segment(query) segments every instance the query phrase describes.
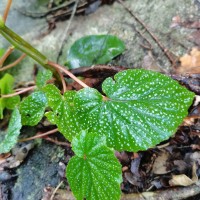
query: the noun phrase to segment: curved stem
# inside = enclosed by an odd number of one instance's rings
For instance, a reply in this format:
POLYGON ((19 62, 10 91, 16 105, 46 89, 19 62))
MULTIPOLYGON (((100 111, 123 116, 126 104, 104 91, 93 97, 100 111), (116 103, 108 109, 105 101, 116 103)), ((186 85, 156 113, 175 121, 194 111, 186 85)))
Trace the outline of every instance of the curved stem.
POLYGON ((60 71, 60 70, 56 68, 56 70, 60 77, 62 84, 63 89, 63 93, 66 92, 67 89, 65 80, 63 75, 60 71))
POLYGON ((3 68, 0 69, 0 72, 8 69, 13 67, 22 61, 26 56, 26 54, 22 54, 17 60, 12 63, 8 65, 3 67, 3 68))
POLYGON ((1 98, 8 98, 19 95, 20 94, 33 90, 37 87, 36 86, 33 86, 26 88, 17 92, 11 94, 1 95, 1 98))
POLYGON ((31 137, 18 140, 18 142, 23 142, 35 139, 44 137, 45 136, 52 134, 59 131, 58 130, 57 128, 55 129, 54 129, 42 134, 36 134, 35 136, 31 137))
POLYGON ((48 61, 48 64, 62 71, 71 78, 78 83, 83 87, 85 87, 83 88, 90 87, 84 83, 84 82, 79 79, 66 69, 58 64, 51 61, 48 61))
POLYGON ((6 51, 2 57, 0 59, 0 66, 1 68, 3 64, 10 54, 13 52, 14 48, 13 46, 10 46, 6 51))

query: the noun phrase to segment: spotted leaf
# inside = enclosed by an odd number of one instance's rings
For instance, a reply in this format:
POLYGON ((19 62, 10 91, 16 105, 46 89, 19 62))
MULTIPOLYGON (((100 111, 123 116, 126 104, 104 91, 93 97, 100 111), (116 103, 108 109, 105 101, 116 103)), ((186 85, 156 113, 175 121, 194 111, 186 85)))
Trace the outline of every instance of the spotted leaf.
POLYGON ((169 138, 175 132, 185 116, 187 116, 187 111, 193 100, 194 93, 190 92, 175 81, 168 77, 159 73, 146 70, 139 69, 137 70, 126 70, 115 75, 114 80, 111 78, 106 79, 103 84, 102 88, 107 97, 103 98, 101 94, 97 90, 90 88, 86 88, 79 91, 74 95, 72 110, 72 114, 65 112, 63 118, 65 129, 63 127, 63 133, 68 139, 68 134, 75 135, 80 130, 86 129, 97 132, 99 134, 106 135, 108 145, 119 151, 122 150, 133 151, 144 150, 154 146, 164 140, 169 138))
POLYGON ((45 86, 47 81, 52 78, 52 72, 49 70, 45 70, 43 71, 39 71, 36 78, 36 84, 38 88, 41 88, 45 86))
POLYGON ((56 90, 52 88, 51 93, 49 89, 44 91, 47 92, 48 103, 52 110, 52 111, 45 113, 45 115, 51 123, 55 124, 57 125, 60 132, 70 141, 72 140, 72 139, 76 134, 77 133, 81 131, 82 126, 77 126, 76 123, 77 113, 75 110, 73 102, 74 97, 76 93, 75 91, 67 91, 63 96, 57 92, 55 92, 56 90), (54 101, 53 94, 56 96, 57 101, 54 101))
POLYGON ((48 100, 48 106, 52 108, 52 109, 56 109, 59 105, 62 100, 62 95, 61 97, 60 91, 55 85, 50 84, 46 85, 46 86, 42 88, 42 90, 45 94, 48 100))
POLYGON ((69 183, 73 193, 77 200, 81 200, 85 199, 90 200, 116 200, 120 199, 120 183, 122 182, 121 167, 112 150, 106 146, 106 137, 92 132, 82 131, 72 140, 72 148, 76 155, 72 157, 68 164, 66 174, 69 183))
POLYGON ((35 92, 31 94, 31 95, 27 97, 21 102, 20 107, 20 112, 22 116, 22 124, 24 125, 28 125, 33 126, 37 124, 42 118, 44 114, 45 109, 47 105, 47 99, 45 93, 41 91, 35 91, 35 92))
POLYGON ((8 128, 7 133, 4 139, 0 144, 0 154, 9 152, 12 148, 17 142, 18 137, 20 133, 20 130, 22 126, 21 121, 21 116, 18 109, 16 108, 15 108, 12 113, 8 128))

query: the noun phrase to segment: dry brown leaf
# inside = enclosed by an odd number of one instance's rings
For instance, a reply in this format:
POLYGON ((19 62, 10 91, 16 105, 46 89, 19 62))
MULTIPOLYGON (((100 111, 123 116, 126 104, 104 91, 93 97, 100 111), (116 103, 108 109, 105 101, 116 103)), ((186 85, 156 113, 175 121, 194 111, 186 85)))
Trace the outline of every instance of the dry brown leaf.
POLYGON ((164 174, 168 173, 166 165, 167 161, 169 157, 169 153, 166 151, 162 151, 160 155, 159 154, 157 158, 156 156, 156 158, 153 165, 152 172, 155 174, 164 174))
POLYGON ((181 65, 180 67, 176 69, 176 73, 180 74, 193 73, 200 73, 200 50, 197 49, 199 48, 193 48, 191 52, 189 53, 191 54, 186 54, 180 58, 181 65))
POLYGON ((196 165, 194 162, 192 170, 192 179, 187 176, 184 174, 177 175, 173 175, 171 180, 169 180, 170 187, 171 186, 187 186, 191 185, 195 183, 197 183, 198 179, 198 177, 196 173, 196 165))

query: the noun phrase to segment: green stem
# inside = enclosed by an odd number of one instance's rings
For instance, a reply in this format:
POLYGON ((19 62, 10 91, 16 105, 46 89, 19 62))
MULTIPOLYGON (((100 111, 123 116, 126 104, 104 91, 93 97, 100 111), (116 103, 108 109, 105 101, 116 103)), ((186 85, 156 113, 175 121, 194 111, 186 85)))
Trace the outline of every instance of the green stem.
POLYGON ((51 70, 57 77, 56 73, 57 74, 54 68, 53 67, 48 65, 48 59, 41 53, 33 47, 31 45, 18 35, 6 26, 4 22, 2 17, 0 15, 0 34, 12 44, 15 48, 20 50, 32 58, 40 64, 45 68, 51 70))

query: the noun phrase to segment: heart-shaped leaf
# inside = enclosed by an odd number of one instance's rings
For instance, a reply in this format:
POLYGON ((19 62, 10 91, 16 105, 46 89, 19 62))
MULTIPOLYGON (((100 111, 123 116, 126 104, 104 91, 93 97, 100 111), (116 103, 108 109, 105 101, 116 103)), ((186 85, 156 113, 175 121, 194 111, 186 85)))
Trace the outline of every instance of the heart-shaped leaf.
POLYGON ((17 142, 18 137, 20 133, 20 130, 22 126, 21 121, 21 116, 18 109, 16 108, 15 108, 12 113, 8 128, 7 133, 4 140, 0 143, 0 154, 3 153, 9 152, 12 148, 17 142))
POLYGON ((175 81, 168 77, 159 73, 146 70, 139 69, 137 70, 126 70, 115 75, 114 80, 111 78, 106 79, 103 84, 102 88, 107 97, 104 98, 96 89, 86 88, 79 91, 74 95, 74 99, 71 104, 65 102, 65 106, 61 107, 59 113, 62 109, 62 114, 56 124, 67 139, 71 140, 76 133, 81 130, 87 129, 107 136, 107 144, 115 149, 120 151, 122 150, 133 151, 144 150, 155 145, 168 138, 175 132, 185 116, 187 116, 187 111, 192 102, 194 97, 194 93, 190 92, 175 81))
POLYGON ((121 191, 120 190, 120 183, 122 182, 121 167, 118 161, 114 155, 114 152, 106 146, 106 140, 105 136, 100 136, 99 134, 83 131, 75 137, 72 142, 72 147, 76 155, 69 161, 66 174, 69 183, 73 193, 78 200, 83 200, 84 198, 88 200, 119 200, 121 191))
POLYGON ((36 91, 34 92, 23 100, 20 105, 20 112, 22 116, 22 124, 24 125, 28 125, 33 126, 37 124, 42 118, 44 114, 45 109, 47 105, 47 98, 44 92, 40 91, 36 91))
POLYGON ((67 66, 71 69, 78 68, 84 66, 88 67, 93 65, 96 64, 104 64, 110 61, 115 57, 120 54, 125 50, 125 46, 122 40, 121 40, 115 36, 111 35, 91 35, 82 38, 76 41, 71 47, 68 53, 67 57, 68 63, 67 61, 67 66))

